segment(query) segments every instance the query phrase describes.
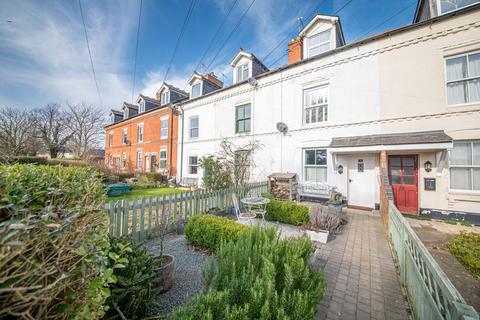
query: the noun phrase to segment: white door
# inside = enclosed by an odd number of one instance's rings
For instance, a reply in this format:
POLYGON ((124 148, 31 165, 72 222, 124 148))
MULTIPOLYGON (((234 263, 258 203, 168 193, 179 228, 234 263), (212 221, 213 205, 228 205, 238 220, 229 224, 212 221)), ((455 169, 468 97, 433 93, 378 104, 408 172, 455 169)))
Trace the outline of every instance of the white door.
POLYGON ((375 206, 375 159, 376 155, 364 154, 357 155, 352 155, 349 160, 348 173, 348 204, 351 205, 363 207, 374 208, 375 206))
POLYGON ((145 172, 150 172, 151 170, 150 171, 151 167, 151 160, 150 156, 146 156, 145 159, 145 172))

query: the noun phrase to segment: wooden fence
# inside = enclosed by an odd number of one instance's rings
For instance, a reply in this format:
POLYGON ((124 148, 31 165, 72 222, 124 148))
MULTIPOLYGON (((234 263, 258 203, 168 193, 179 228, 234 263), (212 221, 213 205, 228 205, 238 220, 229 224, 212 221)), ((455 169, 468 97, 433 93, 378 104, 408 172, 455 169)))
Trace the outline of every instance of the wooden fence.
POLYGON ((389 200, 388 213, 389 218, 388 229, 395 255, 399 265, 401 282, 405 286, 413 313, 414 319, 430 319, 434 320, 439 319, 459 319, 470 320, 479 319, 478 315, 472 306, 466 304, 463 298, 444 273, 405 219, 394 205, 393 201, 389 200))
POLYGON ((107 207, 110 222, 109 233, 118 237, 125 235, 132 235, 136 241, 140 241, 154 235, 156 227, 161 223, 166 223, 168 228, 173 228, 181 221, 186 221, 191 217, 206 212, 212 208, 219 208, 230 212, 232 207, 232 194, 236 194, 239 199, 248 195, 255 196, 267 191, 267 182, 258 182, 244 185, 236 188, 231 188, 215 191, 199 190, 191 192, 186 192, 158 197, 143 198, 136 200, 122 200, 110 202, 107 207))

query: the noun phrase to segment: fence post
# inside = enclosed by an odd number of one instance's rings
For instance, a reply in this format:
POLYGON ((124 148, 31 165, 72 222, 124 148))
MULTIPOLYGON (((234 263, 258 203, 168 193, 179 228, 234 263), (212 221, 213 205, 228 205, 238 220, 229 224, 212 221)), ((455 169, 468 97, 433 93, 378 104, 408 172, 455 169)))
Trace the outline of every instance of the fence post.
POLYGON ((145 233, 145 198, 142 198, 141 202, 140 217, 140 233, 138 239, 140 241, 144 239, 145 233))
POLYGON ((150 197, 148 203, 148 211, 149 215, 148 216, 148 226, 147 235, 149 235, 151 234, 152 224, 152 197, 150 197))
POLYGON ((132 203, 132 223, 131 234, 133 239, 136 240, 137 240, 137 200, 133 200, 132 203))

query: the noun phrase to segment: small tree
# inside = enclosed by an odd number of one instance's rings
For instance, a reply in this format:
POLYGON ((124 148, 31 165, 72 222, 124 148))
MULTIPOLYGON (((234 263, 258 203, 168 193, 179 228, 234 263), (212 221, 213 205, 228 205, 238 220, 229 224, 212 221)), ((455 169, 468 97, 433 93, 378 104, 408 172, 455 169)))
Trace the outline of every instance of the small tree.
POLYGON ((221 159, 211 155, 207 155, 200 159, 200 166, 203 170, 204 174, 203 178, 203 182, 206 189, 213 190, 218 190, 222 189, 227 188, 232 184, 230 175, 224 164, 221 159))
POLYGON ((73 133, 68 127, 69 119, 68 115, 63 111, 61 105, 53 103, 51 103, 35 111, 35 117, 37 125, 37 136, 42 142, 45 149, 49 154, 51 158, 57 158, 59 154, 65 152, 67 143, 70 139, 73 133))
POLYGON ((35 119, 31 112, 24 109, 9 107, 0 108, 0 153, 4 156, 16 156, 35 155, 38 150, 38 144, 35 137, 35 119))

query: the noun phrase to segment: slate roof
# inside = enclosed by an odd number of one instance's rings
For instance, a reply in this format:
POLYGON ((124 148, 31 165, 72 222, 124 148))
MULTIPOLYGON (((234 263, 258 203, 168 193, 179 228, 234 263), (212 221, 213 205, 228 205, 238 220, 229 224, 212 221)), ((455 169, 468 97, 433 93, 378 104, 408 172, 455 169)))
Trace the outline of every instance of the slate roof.
POLYGON ((188 93, 183 90, 180 89, 174 86, 167 83, 164 83, 164 85, 170 89, 170 90, 175 91, 185 96, 188 96, 188 93))
POLYGON ((123 104, 124 108, 125 106, 132 109, 137 110, 138 110, 138 106, 136 105, 125 102, 123 104))
POLYGON ((153 103, 157 105, 160 105, 161 103, 161 102, 157 100, 141 94, 138 95, 146 101, 153 103))
POLYGON ((329 147, 331 148, 350 147, 355 147, 379 145, 391 145, 429 143, 448 143, 452 142, 452 138, 443 131, 439 130, 437 131, 411 132, 407 133, 384 134, 344 137, 333 138, 329 147))
POLYGON ((123 115, 123 112, 118 110, 111 109, 111 113, 116 114, 123 115))

